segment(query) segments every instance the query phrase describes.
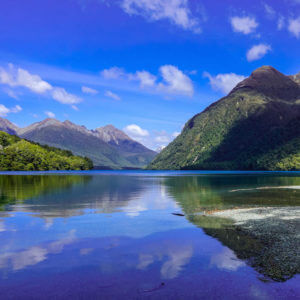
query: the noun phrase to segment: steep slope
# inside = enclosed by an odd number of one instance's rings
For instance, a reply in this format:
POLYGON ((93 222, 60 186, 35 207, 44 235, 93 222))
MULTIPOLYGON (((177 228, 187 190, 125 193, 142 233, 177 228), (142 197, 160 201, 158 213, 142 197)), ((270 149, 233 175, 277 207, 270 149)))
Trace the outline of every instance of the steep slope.
POLYGON ((19 128, 11 122, 8 120, 0 117, 0 131, 3 131, 10 134, 16 135, 19 128))
POLYGON ((69 150, 78 155, 83 155, 89 157, 93 161, 95 166, 100 166, 112 168, 124 167, 128 164, 126 160, 120 156, 118 152, 103 141, 96 137, 85 128, 81 126, 78 126, 68 121, 63 122, 53 119, 47 119, 41 122, 35 123, 23 129, 18 131, 18 135, 23 138, 40 143, 69 150))
POLYGON ((86 127, 77 125, 69 121, 61 122, 57 120, 48 118, 41 122, 35 123, 25 128, 20 129, 16 129, 16 133, 23 138, 40 143, 69 150, 75 154, 89 157, 94 163, 95 167, 120 169, 121 168, 140 168, 145 166, 152 160, 156 153, 129 138, 126 134, 110 125, 94 130, 88 130, 86 127))
POLYGON ((227 96, 212 104, 201 113, 195 116, 187 122, 181 134, 158 155, 147 168, 153 169, 204 169, 255 170, 259 169, 270 170, 291 170, 300 169, 300 85, 289 77, 282 74, 270 66, 264 66, 254 71, 251 76, 238 84, 227 96))
POLYGON ((141 144, 137 142, 132 139, 122 131, 116 128, 112 125, 108 125, 103 127, 98 128, 94 131, 95 135, 113 147, 132 164, 142 167, 150 163, 153 159, 157 153, 147 148, 141 144))

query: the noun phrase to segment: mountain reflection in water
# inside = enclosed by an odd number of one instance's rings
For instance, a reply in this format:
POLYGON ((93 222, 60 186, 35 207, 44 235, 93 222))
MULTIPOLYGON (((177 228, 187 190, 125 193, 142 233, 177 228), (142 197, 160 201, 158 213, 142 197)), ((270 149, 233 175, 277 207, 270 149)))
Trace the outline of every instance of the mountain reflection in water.
MULTIPOLYGON (((299 295, 299 256, 288 257, 283 250, 277 251, 271 261, 272 269, 265 265, 262 260, 270 262, 269 256, 275 254, 266 252, 266 242, 234 226, 232 219, 209 216, 210 212, 221 209, 276 206, 281 207, 300 207, 300 190, 292 187, 300 186, 300 177, 295 174, 206 174, 194 172, 180 172, 175 174, 171 172, 85 172, 83 176, 79 174, 23 175, 0 175, 0 291, 4 298, 24 298, 24 294, 31 298, 71 298, 75 297, 120 298, 143 298, 150 294, 152 298, 177 297, 219 297, 234 298, 238 295, 248 300, 261 296, 267 298, 294 297, 299 295), (184 213, 185 217, 175 216, 174 212, 184 213), (285 265, 276 263, 285 259, 285 265), (291 188, 274 189, 279 186, 291 188), (278 287, 276 281, 283 281, 278 287)), ((295 239, 295 245, 287 245, 296 247, 299 240, 295 239)))

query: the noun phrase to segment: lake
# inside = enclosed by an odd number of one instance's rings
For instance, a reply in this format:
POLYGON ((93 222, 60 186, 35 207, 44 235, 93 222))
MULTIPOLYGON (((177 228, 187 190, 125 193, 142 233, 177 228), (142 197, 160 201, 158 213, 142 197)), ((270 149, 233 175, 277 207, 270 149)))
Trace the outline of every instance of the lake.
POLYGON ((0 181, 0 299, 206 299, 295 299, 300 297, 299 254, 287 256, 288 247, 295 250, 299 245, 299 219, 291 217, 281 220, 289 226, 293 221, 293 233, 286 232, 282 238, 294 233, 296 237, 286 245, 286 249, 278 247, 270 255, 265 246, 267 241, 236 228, 230 218, 212 216, 214 212, 244 208, 288 208, 292 211, 300 207, 300 172, 246 172, 148 171, 88 171, 84 172, 21 172, 1 173, 0 181), (266 259, 272 262, 265 265, 266 259))

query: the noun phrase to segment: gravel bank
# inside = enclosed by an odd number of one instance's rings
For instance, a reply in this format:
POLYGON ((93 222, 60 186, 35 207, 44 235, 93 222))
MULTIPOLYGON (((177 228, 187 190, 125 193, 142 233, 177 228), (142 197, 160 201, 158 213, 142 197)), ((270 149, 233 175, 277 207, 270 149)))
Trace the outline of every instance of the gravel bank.
POLYGON ((218 211, 211 214, 212 216, 222 218, 228 218, 234 221, 233 227, 235 232, 239 232, 249 237, 258 241, 262 247, 258 250, 253 249, 252 254, 248 258, 250 264, 267 277, 277 281, 284 281, 290 278, 296 274, 300 273, 300 206, 294 207, 265 207, 245 209, 233 209, 222 211, 218 211))

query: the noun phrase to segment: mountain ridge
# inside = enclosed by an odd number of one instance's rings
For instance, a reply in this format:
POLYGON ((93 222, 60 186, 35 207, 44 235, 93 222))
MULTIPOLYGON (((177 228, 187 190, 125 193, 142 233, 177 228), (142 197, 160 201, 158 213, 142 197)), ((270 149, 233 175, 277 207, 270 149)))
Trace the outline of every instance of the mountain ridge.
POLYGON ((226 96, 213 103, 201 112, 192 117, 185 125, 181 134, 155 157, 148 167, 150 169, 214 169, 237 170, 289 170, 300 169, 300 85, 289 76, 284 75, 272 67, 264 66, 252 72, 250 76, 241 82, 226 96))
POLYGON ((68 120, 62 121, 52 118, 47 118, 39 122, 36 122, 23 128, 19 128, 6 119, 0 117, 0 130, 10 133, 35 142, 72 151, 76 155, 86 156, 93 160, 95 166, 102 168, 111 168, 115 169, 126 168, 141 168, 147 165, 157 153, 137 142, 132 139, 123 132, 112 125, 109 125, 92 130, 87 129, 85 126, 75 124, 68 120))

